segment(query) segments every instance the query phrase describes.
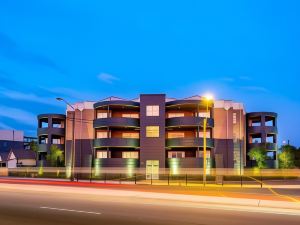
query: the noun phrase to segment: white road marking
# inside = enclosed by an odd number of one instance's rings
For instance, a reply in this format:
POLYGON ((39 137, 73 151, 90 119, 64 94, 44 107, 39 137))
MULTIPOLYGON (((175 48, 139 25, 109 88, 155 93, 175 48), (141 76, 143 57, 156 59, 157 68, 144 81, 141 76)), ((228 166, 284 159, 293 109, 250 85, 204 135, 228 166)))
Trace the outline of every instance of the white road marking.
POLYGON ((81 213, 92 214, 101 215, 101 213, 97 212, 85 211, 77 210, 69 209, 59 208, 47 207, 43 206, 39 208, 44 209, 54 210, 61 211, 74 212, 81 213))

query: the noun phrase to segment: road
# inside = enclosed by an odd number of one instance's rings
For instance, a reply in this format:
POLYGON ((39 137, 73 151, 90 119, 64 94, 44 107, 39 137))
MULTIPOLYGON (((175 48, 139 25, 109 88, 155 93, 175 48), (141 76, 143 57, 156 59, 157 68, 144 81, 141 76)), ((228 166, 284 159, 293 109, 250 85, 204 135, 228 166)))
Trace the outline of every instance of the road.
POLYGON ((146 199, 138 197, 114 196, 104 194, 100 195, 86 194, 86 188, 80 187, 57 187, 42 185, 0 184, 0 224, 7 225, 29 225, 72 224, 76 225, 87 224, 100 224, 109 225, 120 224, 124 225, 147 224, 159 224, 163 225, 174 224, 180 224, 187 225, 191 224, 208 225, 228 225, 241 224, 245 225, 262 224, 266 225, 299 224, 300 218, 300 212, 297 214, 284 213, 258 209, 256 210, 246 207, 219 206, 188 202, 151 199, 146 199), (27 188, 29 185, 33 189, 27 188), (81 188, 84 192, 80 193, 81 188))

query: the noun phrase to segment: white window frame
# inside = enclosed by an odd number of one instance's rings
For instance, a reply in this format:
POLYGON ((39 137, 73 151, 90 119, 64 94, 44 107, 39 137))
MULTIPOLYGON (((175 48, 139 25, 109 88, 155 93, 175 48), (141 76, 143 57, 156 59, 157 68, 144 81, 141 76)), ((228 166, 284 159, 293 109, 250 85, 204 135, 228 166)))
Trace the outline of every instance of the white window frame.
POLYGON ((146 108, 146 116, 159 116, 159 105, 147 105, 146 108))

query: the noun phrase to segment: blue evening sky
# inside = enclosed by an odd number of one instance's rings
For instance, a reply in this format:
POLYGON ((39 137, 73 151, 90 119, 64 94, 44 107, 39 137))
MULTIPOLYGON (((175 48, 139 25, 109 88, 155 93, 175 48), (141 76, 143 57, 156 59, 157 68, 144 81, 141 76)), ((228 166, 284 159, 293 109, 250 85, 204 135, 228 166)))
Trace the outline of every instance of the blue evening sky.
POLYGON ((208 92, 213 93, 217 99, 230 99, 245 103, 246 111, 274 111, 279 113, 279 124, 280 140, 290 140, 292 144, 300 146, 300 93, 299 89, 300 61, 300 1, 252 0, 221 1, 179 0, 119 1, 81 0, 8 0, 0 0, 0 128, 24 129, 27 135, 36 135, 36 114, 52 112, 63 113, 65 109, 63 104, 54 100, 56 96, 64 97, 72 102, 83 100, 98 100, 111 95, 134 99, 139 93, 165 93, 170 97, 181 98, 208 92))

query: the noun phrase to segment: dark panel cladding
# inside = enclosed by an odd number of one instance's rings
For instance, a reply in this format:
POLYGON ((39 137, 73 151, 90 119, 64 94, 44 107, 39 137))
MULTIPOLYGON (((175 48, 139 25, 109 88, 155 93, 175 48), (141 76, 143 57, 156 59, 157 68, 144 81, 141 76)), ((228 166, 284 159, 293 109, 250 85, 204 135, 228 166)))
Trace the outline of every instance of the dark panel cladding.
MULTIPOLYGON (((75 167, 90 167, 91 157, 93 149, 93 139, 84 139, 80 140, 76 140, 75 145, 75 167)), ((71 140, 67 140, 69 141, 66 141, 66 157, 65 155, 66 166, 71 161, 70 157, 71 151, 71 145, 72 141, 71 140)))
POLYGON ((233 156, 233 151, 234 147, 233 140, 231 139, 214 139, 214 145, 215 149, 214 150, 214 154, 217 154, 222 155, 224 168, 232 168, 234 167, 233 156))
POLYGON ((140 166, 145 168, 147 160, 159 160, 159 167, 164 169, 165 165, 165 107, 165 94, 141 94, 140 97, 140 166), (159 138, 146 137, 146 126, 159 126, 159 138), (159 116, 146 116, 146 105, 159 105, 159 116))

